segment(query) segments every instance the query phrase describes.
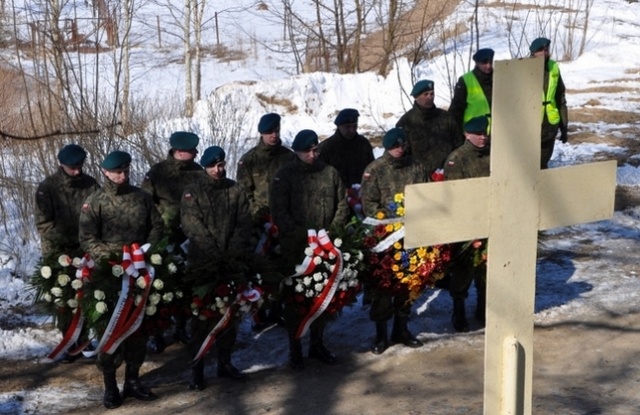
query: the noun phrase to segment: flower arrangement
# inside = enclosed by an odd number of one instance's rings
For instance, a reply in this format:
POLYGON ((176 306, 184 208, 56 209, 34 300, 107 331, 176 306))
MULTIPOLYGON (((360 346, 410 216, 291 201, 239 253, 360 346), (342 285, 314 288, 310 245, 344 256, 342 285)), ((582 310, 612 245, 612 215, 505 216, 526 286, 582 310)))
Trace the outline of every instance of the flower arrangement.
POLYGON ((305 259, 296 267, 295 274, 284 279, 285 293, 285 302, 295 303, 295 309, 302 319, 298 332, 298 337, 302 337, 313 320, 325 312, 329 315, 335 315, 341 311, 344 306, 353 303, 361 288, 359 277, 360 272, 364 269, 364 255, 361 250, 349 244, 344 244, 344 239, 337 237, 332 241, 325 230, 316 231, 312 229, 308 231, 308 245, 305 249, 305 259))
POLYGON ((58 256, 52 255, 42 259, 38 265, 35 273, 31 276, 30 284, 36 291, 35 301, 44 308, 47 313, 55 318, 58 327, 64 327, 69 325, 78 309, 80 293, 84 285, 83 278, 76 278, 77 270, 81 262, 81 258, 73 258, 65 253, 58 256))
POLYGON ((405 249, 403 245, 404 231, 404 193, 396 193, 392 202, 388 203, 385 210, 377 213, 375 218, 367 218, 364 222, 369 228, 363 239, 364 246, 370 250, 368 262, 372 269, 369 275, 369 281, 374 289, 393 293, 408 292, 410 301, 417 299, 425 288, 433 287, 438 280, 443 278, 446 266, 451 257, 449 245, 437 245, 412 249, 405 249))
POLYGON ((460 250, 460 255, 469 255, 470 261, 474 267, 486 266, 488 250, 488 243, 487 239, 479 239, 466 242, 460 250))
POLYGON ((102 337, 98 350, 113 351, 121 341, 141 327, 149 334, 154 330, 169 327, 171 315, 184 294, 178 287, 178 276, 183 263, 182 257, 168 252, 165 244, 159 244, 155 246, 131 244, 131 246, 125 245, 121 253, 112 253, 110 257, 100 259, 92 271, 85 285, 85 291, 82 300, 82 309, 86 319, 86 324, 102 337))

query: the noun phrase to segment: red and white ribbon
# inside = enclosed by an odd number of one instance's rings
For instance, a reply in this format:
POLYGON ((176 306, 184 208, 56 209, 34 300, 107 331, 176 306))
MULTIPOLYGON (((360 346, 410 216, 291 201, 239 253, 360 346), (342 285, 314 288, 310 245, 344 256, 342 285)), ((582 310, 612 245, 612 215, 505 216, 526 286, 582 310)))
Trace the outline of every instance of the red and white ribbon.
MULTIPOLYGON (((397 242, 404 238, 405 234, 404 224, 401 228, 388 235, 388 236, 377 244, 377 245, 370 249, 370 251, 376 253, 380 253, 385 251, 391 247, 397 242)), ((380 220, 368 217, 363 221, 363 224, 377 226, 381 225, 394 224, 403 221, 403 218, 395 218, 380 220)))
POLYGON ((314 298, 313 303, 309 311, 302 320, 296 333, 296 338, 300 338, 305 335, 311 325, 327 308, 334 296, 336 292, 343 275, 343 260, 341 251, 334 245, 327 234, 326 230, 322 229, 317 234, 316 242, 323 251, 325 257, 330 257, 329 253, 336 258, 336 262, 327 283, 322 291, 318 296, 314 298))

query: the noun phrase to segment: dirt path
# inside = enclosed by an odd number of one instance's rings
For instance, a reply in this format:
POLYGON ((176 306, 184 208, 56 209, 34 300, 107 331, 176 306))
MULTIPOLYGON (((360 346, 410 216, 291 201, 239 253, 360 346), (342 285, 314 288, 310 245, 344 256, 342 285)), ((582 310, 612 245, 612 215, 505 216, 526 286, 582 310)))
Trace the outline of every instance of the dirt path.
MULTIPOLYGON (((296 372, 286 367, 270 368, 252 373, 249 381, 240 383, 214 378, 212 365, 206 368, 210 383, 204 392, 187 391, 188 371, 183 347, 174 344, 162 355, 152 356, 143 368, 145 380, 161 398, 148 403, 127 399, 121 408, 108 411, 101 406, 101 376, 90 361, 68 365, 40 364, 29 362, 7 362, 0 366, 1 392, 39 388, 83 388, 86 392, 86 399, 63 399, 59 413, 74 414, 199 414, 210 413, 236 415, 247 414, 294 415, 360 414, 369 415, 401 414, 419 415, 481 414, 483 398, 483 356, 484 338, 481 331, 430 342, 421 349, 411 350, 395 346, 379 357, 370 353, 339 350, 342 360, 340 365, 328 366, 309 360, 304 371, 296 372)), ((640 413, 640 397, 637 393, 640 371, 637 346, 640 342, 640 314, 616 315, 604 314, 547 327, 537 327, 535 331, 534 381, 533 413, 537 415, 628 415, 640 413)), ((42 413, 52 414, 52 406, 44 402, 42 413)))

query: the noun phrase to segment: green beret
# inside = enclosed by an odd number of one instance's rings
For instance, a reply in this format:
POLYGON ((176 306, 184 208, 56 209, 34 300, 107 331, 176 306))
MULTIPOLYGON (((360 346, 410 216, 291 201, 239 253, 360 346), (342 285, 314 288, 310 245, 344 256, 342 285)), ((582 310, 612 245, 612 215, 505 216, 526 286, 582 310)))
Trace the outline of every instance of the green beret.
POLYGON ((224 151, 221 147, 217 146, 211 146, 206 149, 203 154, 200 160, 200 164, 204 167, 212 166, 216 164, 225 160, 226 155, 224 151))
POLYGON ((195 134, 190 132, 180 131, 172 133, 170 140, 170 144, 173 149, 182 150, 195 150, 199 142, 199 137, 195 134))
POLYGON ((388 150, 400 145, 403 145, 406 141, 406 135, 403 129, 399 128, 392 128, 386 132, 383 138, 383 147, 388 150))
POLYGON ((305 151, 310 149, 318 144, 318 136, 313 130, 305 129, 297 133, 292 144, 292 149, 295 151, 305 151))
POLYGON ((465 123, 464 127, 464 131, 470 133, 481 133, 486 134, 488 125, 489 124, 488 117, 484 116, 479 116, 470 119, 465 123))
POLYGON ((360 116, 359 112, 355 109, 347 108, 340 111, 334 121, 334 124, 337 126, 356 123, 358 122, 358 117, 360 116))
POLYGON ((494 55, 494 50, 489 48, 482 48, 484 49, 479 49, 472 57, 475 63, 476 62, 480 62, 493 61, 494 55))
POLYGON ((262 116, 259 122, 258 127, 258 132, 262 134, 270 133, 275 131, 280 125, 281 120, 281 116, 275 113, 269 113, 262 116))
POLYGON ((76 144, 70 144, 64 146, 58 153, 57 157, 60 163, 64 165, 73 166, 82 165, 86 158, 86 151, 80 146, 76 144))
POLYGON ((434 85, 433 81, 429 80, 420 80, 414 85, 412 90, 411 92, 411 96, 416 97, 426 91, 429 91, 434 90, 434 85))
POLYGON ((551 42, 549 39, 542 37, 535 39, 531 44, 529 48, 531 53, 533 53, 541 50, 544 48, 549 46, 551 42))
POLYGON ((126 152, 116 150, 109 153, 102 163, 101 167, 107 170, 123 169, 129 166, 132 159, 130 154, 126 152))

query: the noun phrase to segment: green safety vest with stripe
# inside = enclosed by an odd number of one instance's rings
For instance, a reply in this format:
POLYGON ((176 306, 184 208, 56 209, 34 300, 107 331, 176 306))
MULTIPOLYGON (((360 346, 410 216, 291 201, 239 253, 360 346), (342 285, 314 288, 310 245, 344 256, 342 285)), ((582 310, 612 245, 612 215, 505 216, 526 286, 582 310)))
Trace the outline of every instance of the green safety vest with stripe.
POLYGON ((474 73, 470 71, 466 73, 462 76, 464 82, 467 90, 467 105, 463 117, 463 129, 465 123, 471 119, 480 116, 487 116, 489 119, 489 126, 487 130, 490 131, 491 117, 490 119, 491 109, 487 97, 486 97, 478 80, 474 73))
POLYGON ((552 125, 556 125, 560 123, 561 119, 560 113, 556 103, 555 96, 559 81, 560 73, 559 66, 556 61, 550 60, 548 61, 549 77, 547 91, 542 93, 542 105, 541 118, 544 119, 545 110, 546 112, 548 121, 552 125))

